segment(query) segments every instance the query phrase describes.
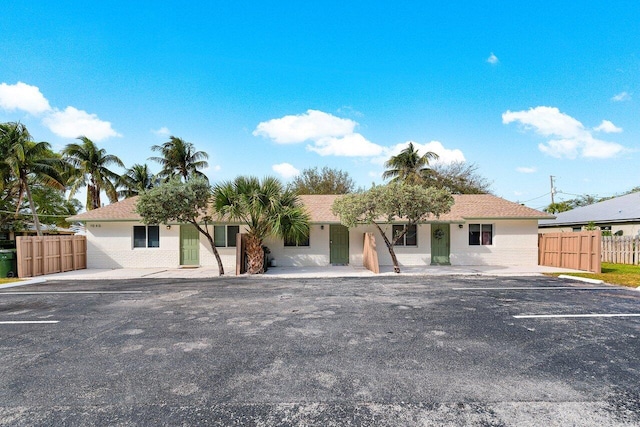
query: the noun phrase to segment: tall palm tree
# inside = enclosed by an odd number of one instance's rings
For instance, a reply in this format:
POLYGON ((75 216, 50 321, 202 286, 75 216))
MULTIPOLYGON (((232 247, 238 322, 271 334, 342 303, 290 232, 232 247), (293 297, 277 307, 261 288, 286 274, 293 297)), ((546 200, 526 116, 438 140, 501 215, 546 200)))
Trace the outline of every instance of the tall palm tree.
POLYGON ((285 189, 279 180, 273 177, 266 177, 260 182, 259 178, 239 176, 233 182, 225 182, 214 187, 214 209, 217 214, 228 220, 239 221, 247 225, 248 229, 247 243, 246 247, 248 262, 247 272, 251 274, 264 272, 264 252, 262 248, 262 244, 265 237, 272 235, 300 243, 309 235, 309 217, 296 194, 285 189))
POLYGON ((86 210, 98 209, 101 205, 101 191, 105 192, 111 203, 117 202, 118 198, 115 184, 119 178, 118 174, 109 169, 109 166, 114 165, 124 167, 123 162, 115 155, 107 154, 106 149, 99 149, 94 142, 84 136, 76 138, 83 142, 80 144, 73 143, 66 146, 62 151, 63 159, 76 169, 76 174, 70 178, 71 183, 70 192, 70 198, 77 192, 79 188, 85 185, 87 186, 87 195, 86 210))
POLYGON ((428 166, 430 160, 436 160, 439 156, 433 152, 428 152, 421 156, 411 141, 409 145, 397 155, 391 157, 384 165, 387 170, 382 175, 383 179, 387 179, 391 178, 391 182, 401 182, 414 185, 423 184, 425 176, 432 170, 428 166))
POLYGON ((158 175, 167 181, 174 177, 179 176, 185 181, 194 176, 198 176, 206 179, 206 176, 200 170, 208 168, 208 153, 201 151, 196 151, 193 144, 175 136, 171 136, 169 141, 162 144, 152 146, 152 150, 160 153, 163 157, 152 157, 148 158, 161 164, 162 169, 158 175))
POLYGON ((119 197, 127 198, 135 196, 158 185, 158 181, 159 181, 155 175, 151 173, 147 165, 135 164, 123 174, 120 177, 117 185, 124 188, 117 193, 119 197))
POLYGON ((0 124, 0 138, 1 144, 5 149, 4 156, 5 171, 9 172, 16 181, 18 195, 16 215, 18 213, 24 197, 26 195, 33 218, 34 225, 38 236, 42 235, 40 223, 31 191, 31 185, 39 184, 59 189, 64 189, 59 171, 60 161, 53 153, 48 142, 34 142, 26 127, 19 123, 13 122, 0 124))

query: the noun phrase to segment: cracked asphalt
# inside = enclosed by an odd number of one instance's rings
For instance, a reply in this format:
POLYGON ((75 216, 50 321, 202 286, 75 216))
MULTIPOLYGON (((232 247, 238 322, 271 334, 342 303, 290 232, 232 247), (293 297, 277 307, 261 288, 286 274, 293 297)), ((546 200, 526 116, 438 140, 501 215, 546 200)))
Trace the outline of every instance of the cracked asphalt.
POLYGON ((0 425, 74 425, 368 426, 373 425, 406 426, 446 425, 457 426, 640 426, 640 317, 561 317, 515 318, 519 315, 640 314, 640 291, 611 286, 593 285, 547 277, 396 277, 369 278, 283 279, 251 277, 186 280, 171 279, 57 282, 7 289, 0 292, 0 425))

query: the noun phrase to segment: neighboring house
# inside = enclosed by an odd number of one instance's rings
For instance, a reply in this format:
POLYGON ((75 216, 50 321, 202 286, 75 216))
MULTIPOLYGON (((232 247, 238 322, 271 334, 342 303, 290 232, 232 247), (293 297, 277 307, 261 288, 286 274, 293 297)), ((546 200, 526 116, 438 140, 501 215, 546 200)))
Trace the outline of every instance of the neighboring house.
MULTIPOLYGON (((456 265, 537 265, 538 249, 538 221, 554 216, 490 195, 454 195, 455 203, 449 213, 417 226, 406 234, 395 250, 400 266, 424 266, 433 264, 456 265)), ((87 236, 88 268, 129 268, 160 267, 173 268, 190 265, 217 266, 206 238, 198 233, 193 226, 176 224, 146 226, 140 222, 140 217, 135 211, 136 197, 71 217, 67 220, 85 223, 87 236)), ((382 238, 373 225, 363 225, 350 229, 340 224, 338 217, 332 214, 331 207, 337 195, 308 195, 300 197, 311 217, 309 240, 298 244, 271 238, 264 241, 271 251, 270 258, 275 259, 278 266, 323 266, 349 264, 361 266, 365 232, 374 232, 380 266, 392 265, 391 258, 382 238)), ((238 232, 244 232, 244 226, 236 223, 218 223, 211 227, 227 275, 235 272, 235 237, 238 232)), ((389 236, 403 224, 399 222, 394 224, 386 224, 383 228, 389 236)))
POLYGON ((628 236, 640 235, 640 191, 590 205, 576 208, 569 211, 556 214, 556 220, 541 220, 539 225, 541 233, 581 231, 591 222, 601 229, 616 234, 628 236))

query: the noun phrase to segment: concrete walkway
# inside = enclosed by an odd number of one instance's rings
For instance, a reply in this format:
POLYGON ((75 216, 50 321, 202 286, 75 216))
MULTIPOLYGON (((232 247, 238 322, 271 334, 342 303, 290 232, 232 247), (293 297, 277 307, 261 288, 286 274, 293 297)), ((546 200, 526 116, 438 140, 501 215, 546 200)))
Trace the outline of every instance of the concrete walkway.
MULTIPOLYGON (((152 268, 133 269, 129 268, 117 269, 88 269, 48 275, 35 279, 42 281, 93 280, 132 279, 144 278, 183 279, 214 278, 219 276, 215 267, 201 267, 199 268, 176 268, 172 269, 152 268)), ((406 266, 401 268, 401 275, 412 276, 480 275, 493 276, 535 276, 544 273, 563 273, 578 272, 575 270, 563 269, 551 267, 536 266, 406 266)), ((261 278, 316 278, 339 277, 375 277, 376 275, 363 267, 349 266, 325 266, 323 267, 272 267, 264 275, 260 275, 261 278)), ((391 266, 383 266, 378 276, 396 276, 391 266)), ((226 277, 234 277, 234 274, 227 273, 226 277)))

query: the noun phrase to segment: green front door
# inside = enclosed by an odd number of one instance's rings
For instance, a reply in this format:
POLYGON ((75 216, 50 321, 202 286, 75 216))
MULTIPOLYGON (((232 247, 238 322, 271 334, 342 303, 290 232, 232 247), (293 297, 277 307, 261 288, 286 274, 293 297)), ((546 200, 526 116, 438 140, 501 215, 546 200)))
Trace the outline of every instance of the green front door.
POLYGON ((195 226, 191 225, 180 225, 180 266, 195 266, 199 265, 199 233, 195 226))
POLYGON ((330 263, 333 265, 346 265, 349 261, 349 231, 347 227, 339 224, 337 225, 330 225, 330 263))
POLYGON ((450 265, 450 229, 449 224, 431 224, 431 265, 450 265))

